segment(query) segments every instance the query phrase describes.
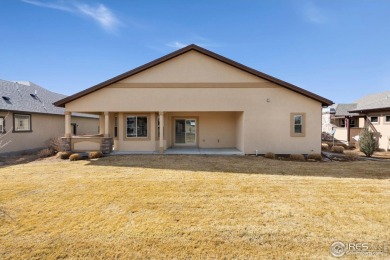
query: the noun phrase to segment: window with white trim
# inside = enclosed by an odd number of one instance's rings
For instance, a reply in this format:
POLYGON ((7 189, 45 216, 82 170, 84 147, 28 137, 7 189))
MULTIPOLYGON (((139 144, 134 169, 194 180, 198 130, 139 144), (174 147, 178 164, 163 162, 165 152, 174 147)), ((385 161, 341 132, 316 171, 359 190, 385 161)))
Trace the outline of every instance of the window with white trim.
POLYGON ((5 132, 5 117, 0 117, 0 134, 5 132))
POLYGON ((292 137, 304 137, 305 135, 305 113, 291 113, 290 116, 290 133, 292 137))
POLYGON ((340 127, 345 127, 345 119, 339 119, 339 121, 340 123, 339 122, 340 127))
POLYGON ((25 114, 14 114, 14 132, 28 132, 32 130, 31 127, 31 115, 25 114))
POLYGON ((371 122, 371 123, 376 124, 380 123, 379 122, 379 117, 377 116, 371 116, 369 117, 371 122))
POLYGON ((386 123, 390 123, 390 115, 386 115, 385 117, 385 121, 386 123))
POLYGON ((131 138, 138 137, 147 137, 148 135, 148 130, 147 132, 148 126, 148 120, 147 116, 127 116, 126 121, 126 136, 131 138))
POLYGON ((118 118, 116 115, 114 118, 114 137, 118 137, 118 118))

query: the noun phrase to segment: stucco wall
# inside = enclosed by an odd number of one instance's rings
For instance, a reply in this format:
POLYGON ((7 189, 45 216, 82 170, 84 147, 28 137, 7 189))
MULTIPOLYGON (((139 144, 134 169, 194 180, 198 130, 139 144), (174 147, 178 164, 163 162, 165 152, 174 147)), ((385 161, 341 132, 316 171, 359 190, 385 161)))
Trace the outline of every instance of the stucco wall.
MULTIPOLYGON (((47 141, 52 138, 61 137, 64 135, 64 116, 58 115, 31 114, 31 118, 32 132, 12 132, 13 120, 13 114, 11 111, 6 119, 6 126, 7 134, 1 139, 7 140, 11 140, 11 142, 0 150, 0 153, 14 152, 47 147, 47 141)), ((97 133, 97 120, 89 118, 82 118, 72 117, 72 123, 77 123, 82 130, 90 131, 93 133, 97 133)), ((7 112, 0 112, 0 116, 6 116, 7 112)))
MULTIPOLYGON (((106 111, 122 113, 127 111, 155 113, 159 111, 172 112, 238 112, 243 114, 231 119, 231 131, 228 135, 235 135, 230 140, 235 140, 236 146, 248 154, 253 154, 257 150, 261 153, 271 152, 278 153, 319 153, 321 145, 321 103, 280 86, 259 78, 203 55, 194 52, 190 52, 143 72, 73 101, 66 104, 66 110, 76 112, 89 112, 106 111), (290 137, 290 113, 305 113, 305 137, 290 137)), ((130 141, 122 144, 120 149, 135 149, 142 150, 153 149, 154 145, 143 142, 130 141)), ((218 131, 218 125, 213 118, 209 120, 210 126, 206 132, 218 131)), ((171 137, 168 133, 166 138, 169 146, 171 137)), ((216 134, 210 138, 216 140, 216 134)))
POLYGON ((386 114, 388 117, 390 114, 390 110, 389 112, 381 113, 373 113, 367 114, 368 117, 373 116, 378 116, 379 120, 379 122, 377 123, 373 123, 373 125, 378 133, 377 134, 376 136, 379 138, 379 148, 384 149, 388 149, 388 141, 390 137, 390 123, 385 122, 385 118, 386 114))
POLYGON ((77 124, 77 135, 96 134, 98 133, 98 119, 94 118, 77 117, 73 116, 71 118, 71 122, 77 124))

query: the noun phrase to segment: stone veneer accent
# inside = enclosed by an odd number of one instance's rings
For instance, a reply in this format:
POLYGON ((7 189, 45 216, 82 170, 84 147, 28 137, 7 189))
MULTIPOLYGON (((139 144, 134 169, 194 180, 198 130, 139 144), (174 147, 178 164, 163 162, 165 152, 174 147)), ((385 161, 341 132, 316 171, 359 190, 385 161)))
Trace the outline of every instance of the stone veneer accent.
POLYGON ((71 138, 66 137, 62 137, 61 140, 61 151, 71 151, 71 138))
POLYGON ((104 154, 108 154, 112 152, 113 146, 113 138, 102 138, 101 143, 101 152, 104 154))

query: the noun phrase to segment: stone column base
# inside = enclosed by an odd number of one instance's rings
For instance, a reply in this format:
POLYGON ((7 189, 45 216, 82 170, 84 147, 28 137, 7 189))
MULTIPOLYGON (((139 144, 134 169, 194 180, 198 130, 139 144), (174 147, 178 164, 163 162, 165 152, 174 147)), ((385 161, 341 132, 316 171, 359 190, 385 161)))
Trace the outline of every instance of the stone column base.
POLYGON ((71 151, 71 138, 67 137, 62 137, 61 140, 61 151, 71 151))
POLYGON ((104 154, 108 154, 112 152, 113 148, 113 138, 102 138, 101 145, 101 152, 104 154))

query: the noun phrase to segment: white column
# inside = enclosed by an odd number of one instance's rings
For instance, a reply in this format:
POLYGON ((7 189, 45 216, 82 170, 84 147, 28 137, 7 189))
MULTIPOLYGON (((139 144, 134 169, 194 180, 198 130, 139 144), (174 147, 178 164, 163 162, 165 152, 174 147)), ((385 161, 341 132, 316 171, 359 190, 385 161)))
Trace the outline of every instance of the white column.
POLYGON ((109 112, 104 112, 104 137, 109 137, 109 112))
POLYGON ((65 137, 70 138, 72 136, 71 125, 71 112, 66 111, 65 114, 65 137))
POLYGON ((160 124, 159 135, 159 152, 162 153, 164 152, 164 144, 163 137, 164 121, 164 112, 159 112, 159 120, 160 124))

